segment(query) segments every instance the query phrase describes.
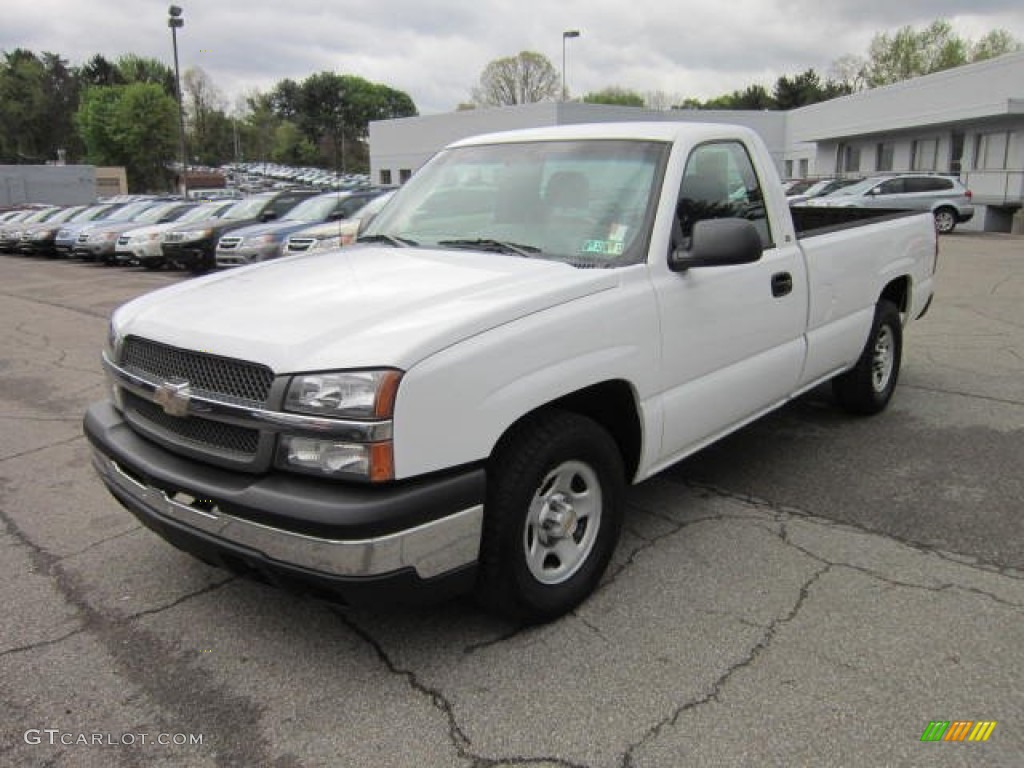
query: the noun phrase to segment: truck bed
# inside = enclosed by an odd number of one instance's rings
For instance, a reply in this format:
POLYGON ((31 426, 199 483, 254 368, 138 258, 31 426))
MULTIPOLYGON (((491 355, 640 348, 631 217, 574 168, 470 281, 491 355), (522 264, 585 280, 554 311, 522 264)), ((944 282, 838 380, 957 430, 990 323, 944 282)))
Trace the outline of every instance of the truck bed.
POLYGON ((790 210, 798 239, 861 226, 866 224, 897 219, 904 217, 921 214, 921 211, 898 209, 842 207, 816 207, 797 205, 791 205, 790 210))

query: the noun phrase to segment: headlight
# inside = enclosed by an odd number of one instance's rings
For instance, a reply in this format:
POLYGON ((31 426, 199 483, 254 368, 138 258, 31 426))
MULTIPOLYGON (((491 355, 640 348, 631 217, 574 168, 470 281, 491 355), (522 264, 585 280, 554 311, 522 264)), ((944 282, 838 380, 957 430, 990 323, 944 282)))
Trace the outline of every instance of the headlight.
POLYGON ((393 450, 391 441, 376 443, 349 443, 297 436, 282 436, 278 456, 278 465, 297 471, 334 477, 356 479, 373 482, 385 482, 394 478, 393 450))
MULTIPOLYGON (((285 397, 285 410, 329 417, 385 422, 393 416, 395 401, 402 372, 396 369, 306 374, 293 377, 285 397)), ((355 442, 301 435, 282 435, 278 447, 277 466, 295 471, 332 477, 356 479, 373 482, 384 482, 394 479, 393 442, 389 439, 372 442, 355 442)))
POLYGON ((276 237, 273 235, 262 235, 260 236, 256 236, 244 238, 240 245, 251 247, 269 245, 276 243, 276 237))
POLYGON ((180 237, 180 242, 193 242, 205 239, 213 235, 213 229, 207 229, 186 231, 177 233, 180 237))
POLYGON ((363 419, 389 419, 393 413, 395 398, 402 372, 390 370, 379 370, 307 374, 294 377, 287 391, 284 410, 329 417, 363 419))
POLYGON ((334 236, 315 240, 314 241, 309 250, 312 251, 319 251, 335 249, 342 247, 342 241, 340 236, 334 236))

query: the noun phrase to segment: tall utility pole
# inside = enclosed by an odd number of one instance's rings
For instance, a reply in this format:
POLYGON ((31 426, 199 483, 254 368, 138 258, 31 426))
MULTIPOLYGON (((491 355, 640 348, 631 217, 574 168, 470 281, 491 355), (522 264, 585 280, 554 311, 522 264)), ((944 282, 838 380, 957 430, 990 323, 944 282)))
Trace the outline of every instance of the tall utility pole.
POLYGON ((174 58, 175 78, 179 117, 179 134, 182 181, 182 194, 184 198, 188 198, 187 158, 183 101, 180 78, 178 51, 176 37, 176 30, 184 26, 183 11, 179 6, 171 5, 168 10, 168 25, 171 29, 174 58))
POLYGON ((563 32, 562 39, 562 88, 561 101, 566 101, 568 97, 567 93, 566 78, 566 40, 572 38, 577 38, 581 35, 579 30, 567 30, 563 32))

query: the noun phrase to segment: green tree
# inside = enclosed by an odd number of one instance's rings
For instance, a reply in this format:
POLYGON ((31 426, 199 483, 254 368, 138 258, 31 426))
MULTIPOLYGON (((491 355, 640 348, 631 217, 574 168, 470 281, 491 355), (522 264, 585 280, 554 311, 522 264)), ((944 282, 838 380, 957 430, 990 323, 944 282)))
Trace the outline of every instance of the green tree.
POLYGON ((524 104, 556 100, 560 91, 560 79, 557 71, 546 57, 536 52, 523 51, 513 57, 500 58, 490 62, 481 73, 478 85, 473 89, 472 100, 482 106, 498 106, 524 104))
POLYGON ((882 86, 1019 50, 1022 44, 1008 32, 1000 29, 991 31, 975 43, 956 34, 948 21, 940 19, 920 30, 906 25, 892 34, 880 33, 873 38, 861 75, 868 87, 882 86))
POLYGON ((123 83, 149 83, 159 85, 165 93, 173 98, 176 98, 176 86, 174 70, 157 59, 144 57, 133 54, 127 54, 118 58, 114 65, 123 83))
POLYGON ((774 109, 788 110, 828 100, 852 92, 850 88, 840 83, 830 80, 823 82, 817 72, 813 69, 809 69, 804 72, 793 77, 783 76, 778 79, 773 90, 772 97, 774 104, 774 109))
POLYGON ((188 148, 191 157, 198 158, 201 163, 211 165, 219 164, 232 155, 232 128, 224 112, 225 99, 204 70, 199 67, 190 67, 185 73, 182 79, 183 98, 188 125, 188 148))
POLYGON ((78 77, 81 88, 85 88, 89 86, 102 86, 121 85, 127 82, 116 65, 100 54, 96 54, 78 69, 78 77))
POLYGON ((154 83, 133 83, 126 85, 89 87, 83 92, 76 118, 86 149, 88 161, 97 165, 119 165, 125 167, 130 189, 134 191, 151 191, 168 189, 167 163, 174 155, 176 144, 176 127, 177 106, 175 100, 166 94, 162 86, 154 83))
POLYGON ((1024 45, 1007 31, 1002 29, 997 29, 988 33, 971 46, 971 61, 980 61, 1015 52, 1024 51, 1024 45))
POLYGON ((603 104, 624 106, 641 107, 645 106, 645 99, 643 95, 635 91, 616 86, 610 86, 599 91, 586 94, 583 98, 583 103, 603 104))
POLYGON ((319 158, 317 149, 296 124, 288 120, 284 120, 279 122, 274 131, 271 158, 276 162, 299 166, 306 166, 317 162, 319 158))

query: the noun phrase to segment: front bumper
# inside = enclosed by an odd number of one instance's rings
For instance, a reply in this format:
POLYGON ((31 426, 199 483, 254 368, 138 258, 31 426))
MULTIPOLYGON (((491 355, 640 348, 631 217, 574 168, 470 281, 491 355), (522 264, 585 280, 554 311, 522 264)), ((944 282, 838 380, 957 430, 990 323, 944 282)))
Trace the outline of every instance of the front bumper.
POLYGON ((256 247, 249 247, 245 246, 228 249, 218 248, 215 253, 216 265, 220 267, 226 267, 241 266, 260 262, 275 258, 280 255, 281 247, 280 242, 272 245, 256 247))
POLYGON ((255 476, 210 466, 172 453, 136 435, 108 401, 92 405, 85 417, 84 430, 94 449, 93 463, 109 491, 141 521, 171 543, 205 561, 289 587, 333 595, 348 603, 444 596, 469 589, 474 579, 483 519, 484 469, 476 467, 445 475, 379 487, 349 485, 281 472, 255 476))

